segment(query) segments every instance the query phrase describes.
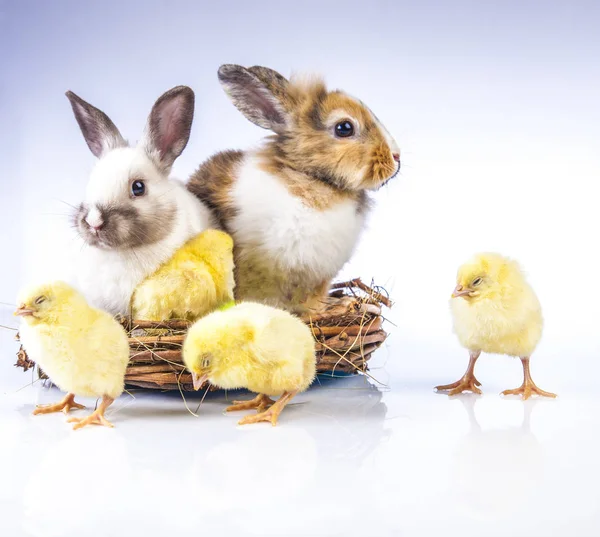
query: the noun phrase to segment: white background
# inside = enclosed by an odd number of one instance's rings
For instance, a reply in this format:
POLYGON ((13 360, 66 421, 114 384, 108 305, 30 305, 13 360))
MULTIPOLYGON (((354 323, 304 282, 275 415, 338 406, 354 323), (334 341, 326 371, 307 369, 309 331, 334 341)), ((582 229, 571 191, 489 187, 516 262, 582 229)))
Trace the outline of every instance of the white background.
MULTIPOLYGON (((1 257, 0 300, 6 304, 1 324, 16 326, 9 313, 19 286, 32 277, 59 275, 66 267, 64 251, 71 243, 67 204, 79 203, 94 159, 82 138, 64 93, 69 88, 107 113, 129 140, 137 141, 154 100, 173 85, 188 84, 196 91, 196 114, 189 145, 174 167, 174 175, 184 179, 209 155, 221 149, 250 147, 266 133, 245 120, 228 100, 217 82, 216 71, 220 63, 263 64, 288 75, 293 71, 322 73, 329 84, 364 99, 396 138, 402 150, 402 173, 375 197, 378 203, 356 254, 340 277, 359 277, 386 286, 395 301, 387 345, 374 357, 372 374, 387 386, 375 397, 385 403, 392 443, 376 450, 370 471, 357 463, 347 467, 380 481, 388 499, 377 498, 362 521, 377 517, 381 536, 393 528, 408 535, 424 535, 434 529, 428 513, 417 511, 407 498, 422 485, 406 458, 426 470, 437 459, 447 497, 453 496, 443 441, 454 418, 467 424, 459 403, 431 393, 432 385, 456 380, 466 366, 466 356, 451 333, 448 303, 457 267, 477 250, 494 250, 516 257, 525 267, 543 305, 546 324, 544 338, 532 361, 533 376, 541 387, 563 396, 555 403, 539 402, 531 417, 538 415, 538 441, 549 458, 542 472, 558 488, 567 486, 559 462, 577 452, 578 472, 598 471, 597 463, 583 459, 572 430, 578 423, 584 436, 597 407, 600 305, 597 192, 600 179, 600 36, 600 5, 596 2, 270 2, 115 2, 0 2, 0 195, 1 257), (407 519, 391 522, 394 505, 407 505, 407 519), (399 430, 397 416, 408 416, 413 428, 399 430), (397 480, 389 482, 381 474, 390 471, 397 480)), ((482 357, 477 370, 486 394, 477 404, 492 431, 504 430, 530 408, 516 401, 502 401, 496 393, 520 384, 520 364, 507 358, 482 357)), ((545 527, 547 536, 567 531, 540 503, 538 518, 504 509, 498 497, 489 503, 498 507, 494 524, 477 510, 476 494, 467 496, 447 533, 479 527, 486 535, 519 527, 545 527)), ((11 368, 15 347, 5 330, 0 386, 5 394, 2 409, 8 431, 29 431, 30 419, 27 415, 38 396, 34 387, 16 393, 30 378, 11 368)), ((474 481, 499 478, 496 458, 521 456, 523 474, 536 483, 527 460, 527 433, 487 441, 482 450, 490 457, 473 469, 474 481)), ((144 427, 177 431, 155 399, 144 395, 118 425, 121 442, 135 442, 144 427)), ((337 405, 335 422, 367 439, 372 423, 357 412, 371 396, 357 395, 343 382, 331 390, 349 406, 337 405)), ((581 535, 597 535, 598 504, 560 495, 552 506, 570 505, 581 535)), ((303 397, 316 405, 291 428, 291 435, 323 434, 318 412, 329 407, 328 390, 314 390, 303 397)), ((230 420, 214 421, 214 436, 227 429, 232 454, 246 450, 230 420)), ((58 427, 66 440, 71 434, 57 416, 24 436, 41 439, 58 427)), ((346 467, 323 445, 316 455, 333 467, 331 479, 345 475, 346 467)), ((483 441, 459 434, 451 443, 468 442, 467 465, 483 441)), ((445 502, 421 490, 436 511, 449 508, 445 502)), ((271 431, 261 430, 256 453, 269 444, 271 431)), ((62 528, 58 522, 53 536, 82 530, 85 525, 62 528)), ((14 518, 15 535, 35 533, 14 518)), ((329 518, 316 535, 335 534, 329 518)), ((347 483, 358 505, 361 484, 347 483)), ((22 436, 4 455, 21 452, 22 436)), ((277 523, 269 534, 288 535, 277 523)), ((317 473, 327 487, 326 467, 317 473)), ((537 499, 548 489, 533 486, 537 499)), ((183 408, 172 398, 173 414, 183 408)))

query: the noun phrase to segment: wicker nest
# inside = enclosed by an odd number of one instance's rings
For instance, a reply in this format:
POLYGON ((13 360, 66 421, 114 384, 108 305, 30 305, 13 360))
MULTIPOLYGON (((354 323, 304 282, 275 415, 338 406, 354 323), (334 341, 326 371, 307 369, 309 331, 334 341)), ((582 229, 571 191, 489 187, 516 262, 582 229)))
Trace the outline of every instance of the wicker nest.
MULTIPOLYGON (((334 284, 324 309, 317 314, 302 319, 311 328, 316 341, 317 372, 330 374, 366 372, 368 362, 373 352, 385 341, 387 334, 382 328, 382 306, 391 307, 391 301, 380 292, 356 280, 334 284)), ((125 382, 127 386, 153 389, 189 391, 193 390, 191 375, 183 366, 181 349, 189 322, 178 320, 159 322, 122 319, 122 323, 128 332, 130 349, 130 362, 126 371, 125 382)), ((16 366, 27 370, 35 365, 27 356, 22 346, 18 353, 16 366)))

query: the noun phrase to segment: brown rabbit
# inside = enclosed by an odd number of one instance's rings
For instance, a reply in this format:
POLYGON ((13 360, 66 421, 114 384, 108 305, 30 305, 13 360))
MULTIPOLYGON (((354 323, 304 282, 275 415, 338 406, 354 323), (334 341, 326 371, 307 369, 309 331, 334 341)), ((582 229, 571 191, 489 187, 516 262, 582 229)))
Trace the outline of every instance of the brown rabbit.
POLYGON ((236 299, 260 301, 299 313, 318 308, 325 299, 330 283, 353 253, 370 207, 369 191, 378 189, 398 173, 400 166, 400 154, 396 143, 374 114, 360 101, 340 91, 328 91, 322 80, 288 80, 273 70, 258 66, 247 68, 235 65, 222 65, 218 72, 219 80, 237 108, 252 122, 274 132, 259 149, 247 151, 226 151, 214 155, 193 174, 187 188, 213 210, 224 229, 233 236, 235 245, 236 299))

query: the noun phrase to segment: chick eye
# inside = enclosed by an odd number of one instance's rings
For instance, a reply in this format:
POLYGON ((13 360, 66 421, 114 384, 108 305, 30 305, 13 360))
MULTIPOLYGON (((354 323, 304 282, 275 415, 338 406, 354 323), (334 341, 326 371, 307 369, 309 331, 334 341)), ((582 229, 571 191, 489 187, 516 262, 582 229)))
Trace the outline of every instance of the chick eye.
POLYGON ((335 126, 335 135, 342 138, 349 137, 353 135, 355 131, 354 126, 351 122, 347 120, 339 121, 335 126))
POLYGON ((208 359, 204 359, 202 364, 203 368, 208 368, 210 365, 210 360, 208 359))
POLYGON ((139 197, 144 195, 145 193, 145 184, 143 181, 139 180, 134 180, 131 186, 131 192, 134 197, 139 197))
POLYGON ((477 278, 472 282, 472 286, 477 286, 481 284, 482 282, 482 278, 477 278))
POLYGON ((37 305, 38 305, 42 303, 46 300, 46 297, 44 296, 40 296, 36 298, 35 303, 37 305))

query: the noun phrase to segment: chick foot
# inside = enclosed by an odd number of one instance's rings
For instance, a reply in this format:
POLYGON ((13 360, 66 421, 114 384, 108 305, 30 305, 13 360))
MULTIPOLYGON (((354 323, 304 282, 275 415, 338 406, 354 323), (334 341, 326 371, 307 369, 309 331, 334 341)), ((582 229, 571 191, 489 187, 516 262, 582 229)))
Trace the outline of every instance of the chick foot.
POLYGON ((71 409, 85 409, 85 406, 77 403, 74 400, 75 395, 70 393, 65 396, 65 398, 59 402, 55 404, 43 405, 37 405, 33 412, 33 415, 45 414, 50 413, 60 412, 61 411, 65 414, 69 414, 71 409))
POLYGON ((104 396, 98 408, 91 414, 84 418, 70 418, 67 423, 75 423, 72 429, 76 430, 88 425, 100 425, 112 428, 115 426, 105 418, 104 414, 106 410, 114 400, 110 397, 104 396))
POLYGON ((481 390, 477 387, 482 385, 476 378, 474 374, 474 370, 475 364, 480 355, 480 352, 471 352, 469 364, 467 370, 461 379, 453 383, 445 385, 436 386, 435 391, 447 391, 450 396, 459 394, 465 391, 471 391, 472 393, 481 394, 481 390))
POLYGON ((523 384, 519 388, 506 390, 500 393, 503 395, 521 395, 523 400, 525 400, 535 394, 539 396, 554 398, 558 395, 542 390, 535 384, 531 376, 529 362, 529 357, 525 357, 521 358, 524 374, 523 384))
POLYGON ((528 384, 524 383, 521 387, 514 389, 505 390, 501 392, 501 395, 522 395, 522 399, 525 400, 535 394, 541 396, 554 398, 557 396, 556 394, 539 389, 535 384, 528 384))
POLYGON ((226 408, 227 412, 251 409, 257 409, 257 412, 261 413, 276 403, 267 396, 263 394, 258 394, 254 399, 247 401, 240 401, 234 400, 233 402, 234 404, 226 408))
POLYGON ((456 395, 462 393, 466 391, 470 391, 473 393, 480 394, 483 392, 477 387, 482 385, 473 375, 470 376, 464 376, 459 380, 453 383, 445 385, 436 386, 435 389, 438 391, 448 391, 449 396, 456 395))
POLYGON ((269 408, 265 411, 253 415, 247 416, 238 422, 239 425, 251 424, 261 422, 270 422, 274 426, 276 425, 280 413, 290 400, 296 395, 297 391, 292 392, 284 392, 277 402, 276 402, 269 408))

